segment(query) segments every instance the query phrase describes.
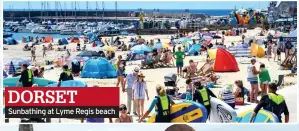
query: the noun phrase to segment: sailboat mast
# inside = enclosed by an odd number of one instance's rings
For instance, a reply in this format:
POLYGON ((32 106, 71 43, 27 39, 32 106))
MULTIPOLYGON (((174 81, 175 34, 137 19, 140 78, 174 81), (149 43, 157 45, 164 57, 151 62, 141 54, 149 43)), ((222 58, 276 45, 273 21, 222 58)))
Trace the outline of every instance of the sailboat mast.
POLYGON ((77 2, 75 0, 75 23, 77 20, 76 12, 77 6, 77 2))
POLYGON ((105 9, 104 1, 102 1, 102 21, 104 21, 104 7, 105 9))
POLYGON ((96 22, 98 22, 98 2, 96 0, 96 22))
POLYGON ((89 9, 88 4, 88 0, 86 3, 86 17, 88 17, 88 7, 89 9))
POLYGON ((31 17, 30 12, 31 14, 30 9, 30 2, 28 0, 28 20, 31 21, 31 17))
POLYGON ((117 16, 117 0, 115 3, 115 13, 116 23, 118 23, 117 16))
POLYGON ((66 3, 64 0, 64 9, 65 11, 64 16, 64 20, 66 24, 66 16, 67 10, 66 6, 67 8, 66 3))

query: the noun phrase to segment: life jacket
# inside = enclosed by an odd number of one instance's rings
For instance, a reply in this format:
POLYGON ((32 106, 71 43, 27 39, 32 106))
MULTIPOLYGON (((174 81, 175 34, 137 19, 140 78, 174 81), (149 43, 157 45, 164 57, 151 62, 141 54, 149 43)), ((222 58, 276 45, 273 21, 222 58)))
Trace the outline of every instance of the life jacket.
POLYGON ((266 106, 265 110, 267 110, 274 113, 275 114, 279 117, 280 117, 281 113, 283 113, 285 109, 284 110, 285 105, 284 105, 285 103, 284 102, 285 100, 283 96, 278 94, 270 93, 268 93, 269 101, 268 105, 266 106))
POLYGON ((164 95, 166 96, 160 96, 156 97, 158 101, 156 105, 158 113, 157 114, 156 118, 156 122, 169 122, 171 121, 170 116, 170 99, 168 95, 164 95))
POLYGON ((67 80, 73 80, 71 79, 72 73, 69 71, 64 71, 64 72, 67 76, 67 80))
POLYGON ((29 69, 27 69, 28 77, 28 82, 32 82, 32 77, 33 75, 31 70, 29 69))
POLYGON ((201 103, 205 106, 209 106, 210 104, 210 99, 207 91, 206 88, 201 88, 203 89, 198 90, 200 89, 197 90, 201 95, 203 103, 201 103))

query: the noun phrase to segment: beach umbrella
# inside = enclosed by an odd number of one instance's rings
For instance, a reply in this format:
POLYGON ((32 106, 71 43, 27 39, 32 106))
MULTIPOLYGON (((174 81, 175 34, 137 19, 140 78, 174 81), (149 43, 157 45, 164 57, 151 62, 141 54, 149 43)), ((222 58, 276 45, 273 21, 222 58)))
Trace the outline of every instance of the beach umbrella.
POLYGON ((156 43, 153 47, 153 48, 158 49, 164 48, 163 47, 162 43, 156 43))
POLYGON ((139 45, 137 45, 131 48, 131 51, 138 52, 138 53, 146 51, 147 52, 151 52, 152 51, 152 47, 151 49, 150 47, 143 44, 139 45))
POLYGON ((214 39, 210 36, 203 36, 203 39, 206 40, 211 40, 214 39))
POLYGON ((196 35, 197 36, 191 37, 191 39, 198 40, 200 39, 200 37, 196 35))
POLYGON ((104 51, 106 49, 103 47, 97 46, 92 48, 91 47, 90 51, 94 51, 99 52, 100 51, 104 51))
POLYGON ((85 57, 98 57, 101 55, 95 51, 85 51, 80 53, 76 56, 85 57))
POLYGON ((10 65, 9 66, 8 74, 11 75, 11 74, 15 74, 16 72, 13 62, 11 61, 10 65))
POLYGON ((163 45, 163 48, 168 48, 172 46, 170 43, 163 43, 162 47, 163 45))
POLYGON ((200 30, 204 31, 209 31, 209 29, 207 28, 204 28, 200 30))
POLYGON ((117 49, 115 47, 109 46, 104 46, 105 50, 110 51, 115 51, 117 49))
POLYGON ((75 60, 80 61, 86 61, 90 58, 88 57, 81 57, 77 56, 73 56, 68 59, 68 60, 73 61, 75 60))

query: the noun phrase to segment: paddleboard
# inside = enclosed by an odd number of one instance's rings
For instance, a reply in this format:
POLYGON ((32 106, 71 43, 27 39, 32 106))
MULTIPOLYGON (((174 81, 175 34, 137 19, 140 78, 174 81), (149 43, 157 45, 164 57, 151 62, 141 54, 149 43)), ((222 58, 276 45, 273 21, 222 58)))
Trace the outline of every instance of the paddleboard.
MULTIPOLYGON (((87 84, 81 81, 77 80, 71 80, 67 81, 63 81, 60 83, 60 87, 87 87, 87 84)), ((47 87, 57 87, 57 83, 55 83, 53 84, 47 85, 47 87)))
MULTIPOLYGON (((206 123, 207 117, 207 111, 204 106, 198 103, 194 102, 183 102, 185 103, 181 103, 173 105, 170 110, 171 118, 171 123, 206 123)), ((155 114, 149 118, 147 122, 148 123, 155 123, 156 114, 155 114)))
POLYGON ((219 99, 212 97, 210 98, 211 106, 210 117, 209 121, 212 123, 229 123, 237 117, 237 114, 235 110, 230 106, 223 101, 219 99))
MULTIPOLYGON (((20 78, 21 77, 9 77, 11 78, 7 78, 3 79, 3 83, 4 87, 15 87, 20 78)), ((33 78, 33 84, 38 84, 39 87, 44 87, 50 84, 56 83, 56 81, 54 81, 42 78, 33 78)), ((22 86, 22 84, 19 85, 22 86)))
MULTIPOLYGON (((274 113, 264 110, 260 110, 257 114, 255 118, 253 118, 252 123, 279 123, 279 119, 278 118, 274 113)), ((238 123, 249 123, 251 116, 253 112, 253 110, 249 110, 244 112, 240 114, 239 114, 233 122, 238 123)))

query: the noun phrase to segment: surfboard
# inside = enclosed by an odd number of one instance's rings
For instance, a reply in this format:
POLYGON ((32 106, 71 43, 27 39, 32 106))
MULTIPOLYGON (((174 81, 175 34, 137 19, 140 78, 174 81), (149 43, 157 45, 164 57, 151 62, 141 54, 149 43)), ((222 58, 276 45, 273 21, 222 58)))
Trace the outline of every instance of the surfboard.
MULTIPOLYGON (((173 105, 170 110, 171 118, 171 123, 205 123, 207 119, 207 111, 204 106, 198 103, 194 102, 183 102, 185 103, 181 103, 173 105)), ((156 114, 155 114, 149 118, 147 122, 148 123, 155 123, 156 114)))
MULTIPOLYGON (((60 87, 87 87, 87 84, 84 82, 77 80, 72 80, 68 81, 62 81, 60 85, 60 87)), ((57 83, 55 83, 53 84, 47 85, 47 87, 57 87, 57 83)))
POLYGON ((219 99, 212 97, 210 98, 211 106, 210 117, 209 121, 212 123, 229 123, 237 117, 237 114, 235 110, 230 106, 223 101, 219 99))
MULTIPOLYGON (((3 83, 4 87, 15 87, 20 78, 21 77, 9 77, 11 78, 7 78, 3 79, 3 83)), ((44 87, 50 84, 56 83, 56 81, 54 81, 42 78, 33 78, 33 84, 38 84, 39 87, 44 87)), ((22 86, 22 84, 19 85, 22 86)))
MULTIPOLYGON (((278 118, 274 113, 264 110, 260 110, 257 114, 255 118, 253 118, 252 123, 279 123, 279 119, 278 118)), ((239 114, 233 122, 238 123, 249 123, 251 116, 253 112, 253 110, 249 110, 244 112, 240 114, 239 114)))

